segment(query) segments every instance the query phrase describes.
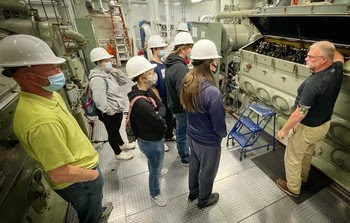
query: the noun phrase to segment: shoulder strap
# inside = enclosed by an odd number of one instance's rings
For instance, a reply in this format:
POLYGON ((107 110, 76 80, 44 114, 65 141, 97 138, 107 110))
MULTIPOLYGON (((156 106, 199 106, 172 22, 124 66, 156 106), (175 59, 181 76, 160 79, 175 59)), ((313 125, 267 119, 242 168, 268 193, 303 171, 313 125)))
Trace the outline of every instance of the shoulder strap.
POLYGON ((106 78, 98 76, 94 76, 94 77, 89 78, 89 81, 92 81, 90 80, 96 77, 98 77, 104 80, 106 85, 106 94, 107 92, 109 87, 108 80, 107 82, 106 78))
POLYGON ((154 99, 150 97, 147 97, 143 95, 138 95, 140 96, 137 96, 134 98, 133 99, 130 103, 127 118, 126 116, 126 120, 127 122, 130 118, 131 112, 134 104, 138 99, 143 98, 150 102, 154 108, 157 108, 157 105, 154 99))

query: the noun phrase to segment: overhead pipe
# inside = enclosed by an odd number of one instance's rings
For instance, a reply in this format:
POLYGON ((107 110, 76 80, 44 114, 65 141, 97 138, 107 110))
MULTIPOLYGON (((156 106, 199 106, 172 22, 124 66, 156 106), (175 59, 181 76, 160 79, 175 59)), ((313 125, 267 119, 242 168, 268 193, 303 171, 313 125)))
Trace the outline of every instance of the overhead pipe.
POLYGON ((170 42, 170 19, 169 6, 169 2, 168 0, 164 0, 165 11, 166 21, 166 25, 167 29, 166 27, 167 35, 167 41, 170 42))
POLYGON ((67 36, 75 41, 78 45, 78 46, 82 47, 86 45, 87 44, 86 37, 81 34, 70 29, 65 30, 64 32, 67 36))
POLYGON ((244 17, 242 16, 247 16, 253 14, 254 10, 243 10, 241 11, 224 12, 222 12, 218 13, 215 18, 218 23, 221 19, 236 17, 239 16, 244 17))
POLYGON ((204 22, 205 19, 211 20, 216 18, 215 17, 214 15, 204 15, 202 16, 201 16, 199 21, 202 22, 204 22))
POLYGON ((0 0, 0 8, 5 10, 14 11, 18 11, 24 13, 28 13, 28 10, 25 3, 23 2, 12 1, 6 0, 0 0))
POLYGON ((100 5, 100 9, 101 8, 103 13, 104 13, 109 10, 104 9, 103 5, 102 0, 99 0, 100 5))

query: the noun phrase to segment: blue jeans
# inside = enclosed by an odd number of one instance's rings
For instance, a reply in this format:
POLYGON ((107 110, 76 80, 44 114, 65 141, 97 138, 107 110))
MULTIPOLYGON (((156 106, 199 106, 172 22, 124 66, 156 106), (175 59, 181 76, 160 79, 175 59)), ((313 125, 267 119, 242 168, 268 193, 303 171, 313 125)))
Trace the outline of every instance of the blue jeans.
POLYGON ((103 177, 99 167, 95 168, 99 171, 99 177, 93 181, 79 182, 81 183, 75 183, 63 189, 54 191, 59 195, 66 201, 72 204, 75 210, 77 211, 79 220, 80 223, 100 223, 102 215, 102 190, 104 182, 103 181, 103 177))
POLYGON ((153 197, 158 196, 160 193, 159 180, 159 176, 161 172, 164 158, 164 143, 163 139, 156 141, 149 141, 138 138, 139 139, 137 139, 140 150, 145 154, 148 160, 149 176, 149 185, 150 195, 153 197))
POLYGON ((186 136, 187 132, 187 116, 185 112, 181 113, 178 113, 174 114, 176 121, 176 142, 179 156, 180 156, 182 164, 183 163, 189 163, 189 149, 186 136))

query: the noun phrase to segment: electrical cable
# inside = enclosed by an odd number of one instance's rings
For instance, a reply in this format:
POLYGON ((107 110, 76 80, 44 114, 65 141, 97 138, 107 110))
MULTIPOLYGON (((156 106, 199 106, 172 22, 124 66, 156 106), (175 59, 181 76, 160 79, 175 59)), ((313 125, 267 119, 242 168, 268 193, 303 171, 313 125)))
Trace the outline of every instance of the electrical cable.
POLYGON ((51 4, 52 4, 55 16, 58 24, 59 24, 59 20, 57 14, 55 6, 53 2, 53 0, 51 0, 51 4))
POLYGON ((45 14, 46 20, 49 20, 47 14, 45 7, 43 3, 43 0, 41 0, 41 4, 43 8, 45 14))

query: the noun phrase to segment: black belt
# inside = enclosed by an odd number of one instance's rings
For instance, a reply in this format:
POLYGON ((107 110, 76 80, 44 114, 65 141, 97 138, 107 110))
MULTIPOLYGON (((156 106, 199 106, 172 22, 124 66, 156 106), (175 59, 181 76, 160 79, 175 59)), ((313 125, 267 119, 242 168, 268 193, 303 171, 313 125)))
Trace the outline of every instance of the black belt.
POLYGON ((91 170, 95 170, 100 166, 98 165, 92 168, 91 169, 91 170))

